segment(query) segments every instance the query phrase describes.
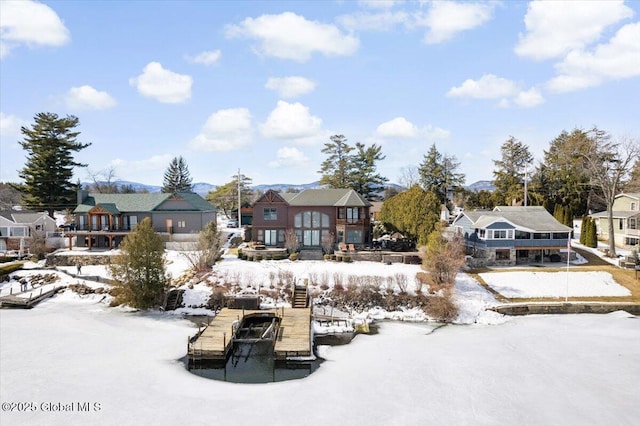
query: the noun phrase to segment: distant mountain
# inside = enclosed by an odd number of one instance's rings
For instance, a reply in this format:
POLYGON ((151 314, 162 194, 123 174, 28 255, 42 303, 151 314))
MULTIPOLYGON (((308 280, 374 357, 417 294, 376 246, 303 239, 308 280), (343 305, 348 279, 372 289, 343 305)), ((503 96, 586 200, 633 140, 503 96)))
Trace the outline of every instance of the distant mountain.
POLYGON ((490 182, 492 181, 485 180, 481 180, 469 185, 466 188, 475 192, 478 192, 483 190, 491 192, 492 192, 497 188, 490 182))
POLYGON ((308 189, 315 189, 320 188, 319 181, 316 181, 311 183, 305 184, 288 184, 284 183, 278 184, 267 184, 257 185, 250 187, 254 190, 265 192, 271 190, 282 192, 286 192, 287 190, 291 190, 300 191, 308 189))
POLYGON ((194 192, 202 196, 206 195, 209 191, 215 190, 218 186, 203 182, 193 183, 192 188, 193 192, 194 192))

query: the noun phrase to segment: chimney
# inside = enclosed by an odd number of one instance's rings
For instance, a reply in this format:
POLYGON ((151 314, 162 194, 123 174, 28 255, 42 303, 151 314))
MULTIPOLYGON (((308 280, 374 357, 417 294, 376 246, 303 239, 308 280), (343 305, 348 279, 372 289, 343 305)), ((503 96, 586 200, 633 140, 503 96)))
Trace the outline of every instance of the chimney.
POLYGON ((77 204, 79 205, 83 203, 86 199, 88 196, 88 191, 83 189, 79 189, 77 192, 77 204))

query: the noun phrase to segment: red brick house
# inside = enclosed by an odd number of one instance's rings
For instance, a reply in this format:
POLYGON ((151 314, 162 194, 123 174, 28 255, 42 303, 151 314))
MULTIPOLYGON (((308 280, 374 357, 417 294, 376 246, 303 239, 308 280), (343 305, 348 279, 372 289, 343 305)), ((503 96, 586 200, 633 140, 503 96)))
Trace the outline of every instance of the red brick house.
POLYGON ((371 203, 352 189, 310 189, 297 193, 279 193, 272 190, 268 191, 253 204, 252 240, 262 242, 267 246, 284 247, 285 231, 290 228, 295 232, 301 248, 320 248, 324 238, 329 238, 332 234, 334 243, 354 244, 354 246, 361 246, 370 243, 372 236, 370 214, 371 203))

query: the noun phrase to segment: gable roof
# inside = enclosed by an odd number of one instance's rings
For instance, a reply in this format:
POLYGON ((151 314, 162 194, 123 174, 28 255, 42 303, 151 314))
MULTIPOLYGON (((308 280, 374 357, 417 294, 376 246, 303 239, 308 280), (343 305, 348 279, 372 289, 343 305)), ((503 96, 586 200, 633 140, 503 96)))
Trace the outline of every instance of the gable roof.
POLYGON ((621 193, 613 197, 616 199, 622 197, 626 197, 638 200, 640 200, 640 193, 621 193))
POLYGON ((560 223, 542 206, 500 206, 491 211, 466 211, 462 214, 472 221, 474 227, 485 228, 495 222, 505 221, 518 228, 539 232, 568 232, 573 229, 560 223))
POLYGON ((49 218, 53 221, 54 219, 49 217, 46 212, 36 212, 24 210, 0 210, 0 216, 1 216, 17 224, 23 224, 34 223, 40 220, 44 217, 49 218))
POLYGON ((196 193, 159 193, 137 194, 89 194, 82 203, 77 206, 73 213, 86 213, 96 206, 100 206, 109 212, 115 213, 124 212, 149 212, 153 211, 172 197, 177 196, 183 199, 193 206, 193 210, 204 211, 213 211, 214 207, 196 193))
POLYGON ((355 191, 351 189, 308 189, 298 193, 281 193, 282 198, 291 206, 337 206, 366 207, 371 206, 371 203, 355 191))

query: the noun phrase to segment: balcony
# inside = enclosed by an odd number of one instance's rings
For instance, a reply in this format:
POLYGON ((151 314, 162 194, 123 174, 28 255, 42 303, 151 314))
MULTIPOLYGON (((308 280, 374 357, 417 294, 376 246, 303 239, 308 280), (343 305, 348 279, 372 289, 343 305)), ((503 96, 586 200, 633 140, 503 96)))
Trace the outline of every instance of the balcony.
POLYGON ((370 218, 361 218, 357 219, 351 218, 347 218, 349 219, 336 219, 336 225, 346 225, 365 226, 369 226, 370 222, 370 218))

